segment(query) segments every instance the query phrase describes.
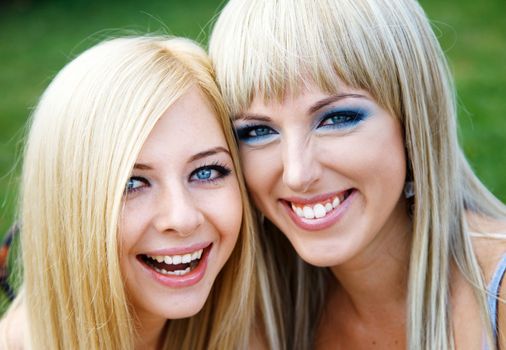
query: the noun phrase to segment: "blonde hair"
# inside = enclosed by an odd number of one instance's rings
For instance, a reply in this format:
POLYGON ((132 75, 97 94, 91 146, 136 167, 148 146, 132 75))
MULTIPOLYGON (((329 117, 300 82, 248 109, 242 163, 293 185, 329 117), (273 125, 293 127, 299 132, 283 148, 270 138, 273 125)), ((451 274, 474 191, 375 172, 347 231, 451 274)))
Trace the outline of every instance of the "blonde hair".
MULTIPOLYGON (((24 156, 21 202, 21 239, 24 270, 24 295, 20 296, 27 309, 29 348, 58 349, 132 349, 136 335, 135 316, 128 302, 119 264, 120 249, 117 232, 125 185, 142 146, 161 115, 194 85, 199 88, 215 112, 228 144, 240 185, 244 210, 240 235, 231 256, 220 273, 202 310, 192 318, 167 321, 162 340, 165 349, 216 349, 247 348, 255 314, 255 300, 271 293, 258 277, 266 274, 261 254, 255 258, 254 222, 245 189, 227 110, 214 80, 214 74, 208 57, 198 45, 187 39, 159 37, 132 37, 106 41, 84 52, 61 71, 45 91, 34 113, 24 156)), ((268 325, 269 304, 265 301, 259 309, 268 325)), ((267 340, 277 346, 272 337, 267 340)))
MULTIPOLYGON (((319 1, 289 0, 231 0, 224 8, 215 25, 210 42, 210 53, 223 94, 233 114, 239 114, 249 106, 255 96, 280 101, 288 94, 297 95, 306 83, 313 83, 323 91, 332 94, 338 92, 340 80, 351 87, 368 91, 380 105, 399 118, 404 128, 406 150, 415 188, 412 244, 408 288, 408 340, 410 349, 453 349, 450 314, 449 285, 450 265, 453 260, 474 287, 490 345, 494 344, 486 302, 486 287, 466 227, 465 214, 466 210, 494 218, 506 218, 506 208, 477 179, 459 147, 456 130, 456 108, 453 84, 446 60, 424 12, 415 0, 323 0, 319 1)), ((315 326, 325 298, 321 289, 315 293, 311 283, 326 284, 325 272, 305 264, 293 253, 280 269, 282 278, 276 283, 286 286, 292 272, 298 281, 292 301, 287 295, 277 296, 283 302, 284 314, 296 321, 285 320, 285 331, 293 340, 291 348, 307 348, 312 346, 315 326)), ((278 235, 264 235, 266 248, 273 251, 286 250, 289 243, 278 235)))

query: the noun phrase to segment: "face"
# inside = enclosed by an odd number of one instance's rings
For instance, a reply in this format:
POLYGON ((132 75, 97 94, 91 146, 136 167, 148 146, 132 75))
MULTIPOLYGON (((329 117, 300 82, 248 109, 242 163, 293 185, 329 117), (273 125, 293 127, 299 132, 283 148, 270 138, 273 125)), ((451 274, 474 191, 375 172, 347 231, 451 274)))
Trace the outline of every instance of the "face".
POLYGON ((153 129, 142 148, 125 189, 123 210, 120 223, 121 257, 121 269, 126 282, 127 294, 138 318, 145 321, 163 324, 165 320, 192 316, 201 309, 219 272, 232 252, 240 230, 242 214, 242 201, 232 162, 224 136, 214 113, 197 88, 192 88, 165 112, 153 129))
POLYGON ((281 102, 266 102, 258 97, 253 100, 251 106, 233 122, 238 136, 246 181, 258 208, 285 234, 301 257, 310 264, 330 267, 352 262, 364 257, 380 256, 391 243, 397 239, 400 231, 404 234, 409 220, 402 192, 405 180, 406 164, 401 125, 395 118, 382 108, 365 91, 350 89, 343 84, 337 95, 329 95, 310 85, 297 96, 287 98, 281 102))

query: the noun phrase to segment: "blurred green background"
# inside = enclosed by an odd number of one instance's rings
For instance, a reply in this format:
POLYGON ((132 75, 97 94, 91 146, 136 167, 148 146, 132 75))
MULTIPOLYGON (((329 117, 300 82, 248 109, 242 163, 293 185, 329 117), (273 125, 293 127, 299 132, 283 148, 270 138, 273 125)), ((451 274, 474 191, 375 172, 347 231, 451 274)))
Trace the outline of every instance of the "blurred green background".
MULTIPOLYGON (((0 1, 0 180, 0 238, 13 221, 19 172, 20 152, 25 122, 38 98, 53 76, 70 60, 85 49, 106 37, 127 34, 150 32, 165 33, 192 38, 206 44, 212 18, 226 0, 165 0, 122 1, 50 0, 36 1, 22 0, 0 1)), ((506 94, 506 0, 477 1, 473 0, 420 0, 422 5, 432 20, 438 36, 447 55, 455 75, 459 101, 461 141, 467 155, 480 178, 501 200, 506 201, 506 94)))

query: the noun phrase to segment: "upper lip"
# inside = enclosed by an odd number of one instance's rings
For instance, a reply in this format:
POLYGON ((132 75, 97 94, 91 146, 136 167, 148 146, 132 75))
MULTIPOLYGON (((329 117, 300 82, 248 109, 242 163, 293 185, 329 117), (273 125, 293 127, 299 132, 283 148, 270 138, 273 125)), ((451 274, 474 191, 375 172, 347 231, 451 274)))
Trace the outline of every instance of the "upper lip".
POLYGON ((282 198, 282 200, 288 202, 296 204, 302 204, 300 205, 319 203, 335 198, 337 196, 341 198, 348 190, 342 190, 344 191, 332 192, 323 194, 310 197, 300 197, 294 196, 282 198))
POLYGON ((172 255, 180 255, 194 252, 201 249, 204 249, 210 246, 213 242, 203 242, 181 247, 161 248, 163 249, 152 250, 148 252, 142 253, 145 255, 155 256, 172 255))

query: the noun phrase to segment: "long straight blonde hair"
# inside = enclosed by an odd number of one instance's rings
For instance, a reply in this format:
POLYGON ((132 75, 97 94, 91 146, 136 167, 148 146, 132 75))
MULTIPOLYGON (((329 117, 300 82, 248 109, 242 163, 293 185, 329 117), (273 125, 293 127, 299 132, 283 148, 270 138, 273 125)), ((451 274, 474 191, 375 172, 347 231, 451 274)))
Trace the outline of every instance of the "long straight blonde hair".
MULTIPOLYGON (((338 92, 340 80, 351 87, 368 91, 379 104, 399 119, 403 126, 408 159, 414 182, 413 235, 409 270, 407 335, 410 349, 450 349, 454 347, 449 309, 449 285, 450 265, 453 261, 474 287, 489 345, 494 344, 486 301, 486 287, 466 228, 465 213, 469 211, 493 218, 506 218, 506 207, 490 193, 475 176, 459 147, 456 130, 456 108, 453 84, 444 55, 424 12, 415 0, 255 0, 230 0, 219 16, 210 39, 210 53, 221 89, 234 116, 248 108, 254 96, 281 101, 287 93, 297 95, 307 82, 312 83, 331 95, 338 92)), ((270 282, 280 284, 281 294, 273 296, 285 314, 284 331, 292 341, 288 348, 311 348, 318 318, 323 306, 326 272, 302 262, 293 251, 289 252, 289 242, 269 223, 263 236, 266 254, 278 276, 270 282)))
MULTIPOLYGON (((119 264, 118 224, 125 185, 142 146, 161 115, 194 85, 198 87, 214 110, 228 144, 242 193, 243 210, 242 225, 238 240, 231 256, 218 276, 203 309, 195 317, 167 321, 162 340, 165 349, 224 349, 247 348, 251 330, 257 317, 259 324, 268 326, 273 318, 270 302, 262 299, 272 294, 263 277, 266 273, 261 252, 256 251, 255 228, 239 165, 236 147, 227 111, 215 82, 212 67, 204 51, 190 40, 164 37, 132 37, 106 41, 84 52, 69 64, 56 76, 42 96, 33 115, 24 155, 21 202, 21 241, 24 272, 23 293, 15 304, 24 304, 28 318, 26 347, 31 349, 133 349, 136 334, 135 315, 128 302, 119 264)), ((270 346, 277 347, 276 334, 264 332, 270 346)), ((188 123, 193 121, 189 114, 188 123)))

